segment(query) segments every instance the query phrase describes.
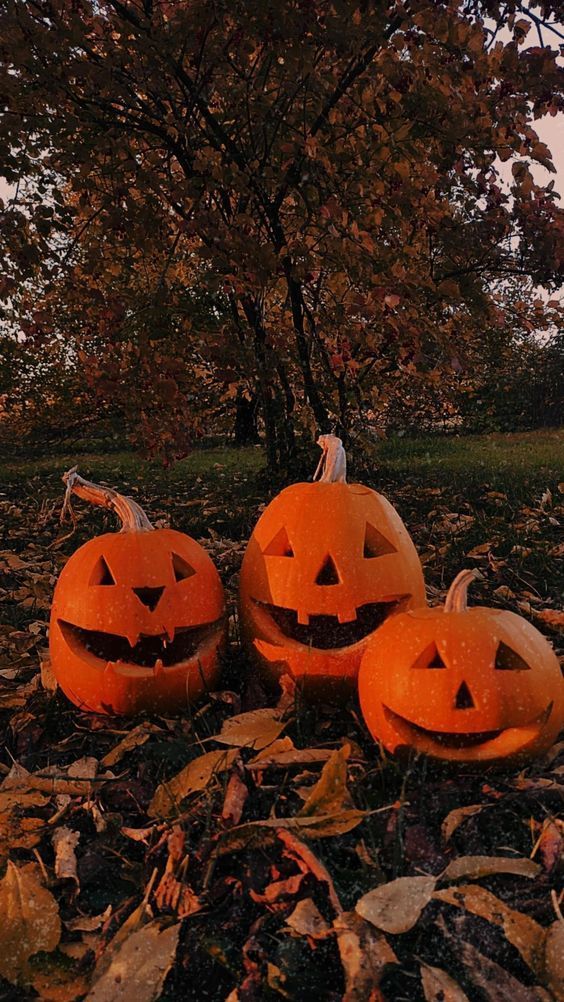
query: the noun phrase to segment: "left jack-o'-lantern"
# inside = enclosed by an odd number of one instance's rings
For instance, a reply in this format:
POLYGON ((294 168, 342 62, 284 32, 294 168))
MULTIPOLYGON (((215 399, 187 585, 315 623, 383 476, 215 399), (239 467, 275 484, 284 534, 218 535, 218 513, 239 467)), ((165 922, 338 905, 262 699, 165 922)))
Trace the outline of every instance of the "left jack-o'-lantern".
POLYGON ((142 710, 158 712, 179 712, 215 686, 219 671, 219 654, 225 638, 224 592, 212 559, 196 541, 175 529, 154 528, 136 501, 87 481, 72 470, 63 477, 67 485, 66 506, 72 492, 93 503, 113 510, 122 521, 122 531, 100 535, 80 547, 69 559, 61 573, 55 589, 50 622, 50 652, 55 678, 66 696, 81 709, 101 713, 132 714, 142 710))

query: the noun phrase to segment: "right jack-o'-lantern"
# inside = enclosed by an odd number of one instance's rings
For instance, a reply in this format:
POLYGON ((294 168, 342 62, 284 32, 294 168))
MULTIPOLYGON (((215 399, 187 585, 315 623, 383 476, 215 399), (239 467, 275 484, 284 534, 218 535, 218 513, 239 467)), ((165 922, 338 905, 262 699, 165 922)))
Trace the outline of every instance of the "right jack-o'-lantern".
POLYGON ((359 674, 360 705, 367 725, 374 738, 392 752, 404 745, 437 758, 458 761, 486 761, 529 758, 549 748, 564 724, 564 682, 557 657, 546 639, 530 623, 512 612, 491 608, 466 606, 467 587, 477 572, 464 570, 454 580, 443 607, 411 610, 393 617, 382 626, 364 654, 359 674))

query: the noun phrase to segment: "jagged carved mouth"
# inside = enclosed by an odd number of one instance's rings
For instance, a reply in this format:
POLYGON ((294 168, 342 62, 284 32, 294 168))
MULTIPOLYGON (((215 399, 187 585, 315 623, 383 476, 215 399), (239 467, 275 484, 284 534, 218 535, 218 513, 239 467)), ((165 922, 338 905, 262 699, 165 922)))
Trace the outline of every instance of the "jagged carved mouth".
POLYGON ((393 612, 399 611, 411 596, 404 595, 387 601, 365 604, 356 608, 356 618, 342 624, 336 615, 309 615, 307 624, 299 623, 297 611, 287 608, 265 603, 255 599, 255 604, 268 613, 279 629, 285 636, 307 646, 325 650, 350 646, 358 642, 376 630, 388 617, 393 612))
POLYGON ((65 638, 71 647, 79 652, 86 652, 103 662, 124 663, 153 668, 160 662, 163 668, 171 667, 191 659, 202 645, 214 632, 219 627, 219 621, 195 627, 176 628, 172 641, 166 633, 155 636, 140 635, 136 643, 132 646, 127 638, 119 635, 98 631, 87 630, 58 619, 58 623, 65 638))

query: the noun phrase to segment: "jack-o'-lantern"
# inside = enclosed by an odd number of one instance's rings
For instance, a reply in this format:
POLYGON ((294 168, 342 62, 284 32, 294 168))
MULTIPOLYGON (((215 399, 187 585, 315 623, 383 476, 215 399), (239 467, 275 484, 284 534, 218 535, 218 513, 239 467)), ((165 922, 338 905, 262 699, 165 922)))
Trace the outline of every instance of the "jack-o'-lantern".
POLYGON ((54 674, 62 690, 79 708, 101 713, 133 714, 140 711, 178 712, 215 685, 218 673, 218 655, 225 637, 224 592, 216 568, 205 550, 188 535, 168 528, 155 529, 136 501, 84 480, 73 470, 64 476, 67 486, 66 507, 73 492, 94 503, 111 509, 122 519, 122 531, 100 535, 80 547, 67 562, 56 585, 50 623, 50 652, 54 674))
POLYGON ((564 724, 564 682, 557 657, 546 639, 528 622, 511 611, 484 607, 466 608, 467 587, 477 572, 465 569, 454 579, 443 607, 410 610, 386 622, 366 650, 359 673, 359 696, 363 715, 372 736, 392 752, 404 745, 438 758, 459 761, 485 761, 531 757, 550 747, 564 724))
POLYGON ((322 475, 315 483, 298 483, 283 490, 267 507, 254 528, 243 561, 240 580, 240 617, 243 637, 252 656, 268 680, 286 672, 315 690, 329 695, 355 682, 363 650, 377 627, 393 613, 426 603, 421 565, 413 543, 399 515, 386 499, 366 486, 345 482, 345 455, 341 441, 333 436, 322 436, 320 443, 324 451, 315 476, 322 475))

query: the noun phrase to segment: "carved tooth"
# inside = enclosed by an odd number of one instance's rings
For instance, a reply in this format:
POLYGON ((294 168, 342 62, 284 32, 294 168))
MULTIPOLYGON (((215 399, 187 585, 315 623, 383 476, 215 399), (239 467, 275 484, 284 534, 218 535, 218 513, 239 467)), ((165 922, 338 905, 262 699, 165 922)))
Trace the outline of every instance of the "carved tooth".
POLYGON ((298 624, 307 626, 309 623, 309 614, 301 609, 297 609, 297 620, 298 624))
POLYGON ((163 661, 159 657, 156 661, 153 667, 153 674, 158 675, 162 673, 164 669, 163 661))
POLYGON ((341 624, 353 621, 356 619, 356 609, 346 609, 338 612, 337 616, 338 620, 341 624))

